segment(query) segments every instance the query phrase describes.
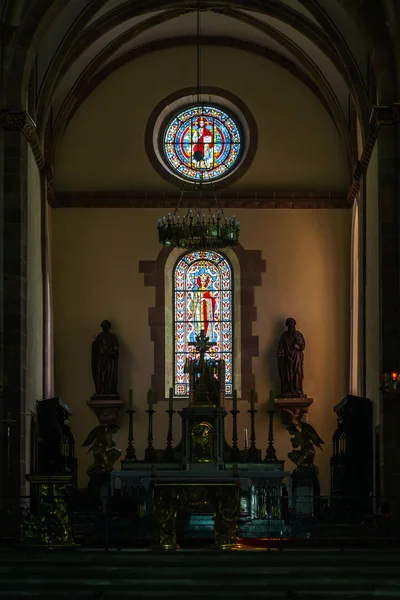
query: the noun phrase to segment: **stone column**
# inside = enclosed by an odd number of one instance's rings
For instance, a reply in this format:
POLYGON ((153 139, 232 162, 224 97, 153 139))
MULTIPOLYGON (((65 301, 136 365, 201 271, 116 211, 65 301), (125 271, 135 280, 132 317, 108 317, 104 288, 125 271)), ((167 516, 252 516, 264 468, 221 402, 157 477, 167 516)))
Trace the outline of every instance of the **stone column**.
POLYGON ((8 384, 4 399, 3 415, 10 414, 12 421, 10 443, 10 470, 8 467, 8 456, 7 447, 3 447, 2 493, 9 495, 25 494, 25 445, 26 433, 25 428, 26 380, 27 282, 27 160, 28 141, 20 130, 12 131, 4 129, 3 133, 4 147, 4 303, 4 373, 7 378, 8 384), (10 471, 10 477, 4 476, 10 471))

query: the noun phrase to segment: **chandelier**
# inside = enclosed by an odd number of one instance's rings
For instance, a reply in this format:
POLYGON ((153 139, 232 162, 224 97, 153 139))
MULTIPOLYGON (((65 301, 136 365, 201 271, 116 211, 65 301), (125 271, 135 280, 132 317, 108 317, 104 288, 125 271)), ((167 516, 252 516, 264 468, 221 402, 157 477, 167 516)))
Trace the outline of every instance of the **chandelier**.
MULTIPOLYGON (((174 247, 185 249, 214 249, 237 245, 239 241, 240 222, 236 220, 235 215, 231 218, 225 217, 223 211, 219 206, 217 198, 213 188, 213 194, 215 205, 215 210, 209 208, 207 213, 197 206, 195 209, 189 208, 181 218, 179 211, 180 204, 185 190, 183 189, 176 209, 172 216, 169 212, 168 218, 164 217, 158 220, 158 228, 159 242, 165 246, 174 247)), ((192 193, 197 193, 195 188, 192 193)))
MULTIPOLYGON (((186 249, 217 249, 237 245, 239 241, 240 222, 234 217, 226 217, 218 202, 214 186, 212 186, 212 206, 205 209, 203 195, 203 184, 199 182, 190 186, 194 202, 191 202, 194 206, 181 215, 179 211, 185 191, 186 185, 183 185, 177 206, 171 216, 170 212, 167 217, 163 217, 158 220, 158 230, 159 242, 165 246, 186 249)), ((197 0, 196 18, 197 26, 196 46, 197 52, 197 105, 202 106, 200 90, 201 58, 200 52, 201 48, 200 21, 200 0, 197 0)), ((199 166, 204 160, 204 145, 197 143, 193 148, 193 159, 199 166)))

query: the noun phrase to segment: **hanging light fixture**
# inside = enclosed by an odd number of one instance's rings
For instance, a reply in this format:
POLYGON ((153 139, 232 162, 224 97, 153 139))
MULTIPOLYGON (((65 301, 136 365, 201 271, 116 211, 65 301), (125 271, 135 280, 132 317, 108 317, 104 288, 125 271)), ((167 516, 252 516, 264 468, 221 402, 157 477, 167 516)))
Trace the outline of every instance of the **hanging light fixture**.
MULTIPOLYGON (((166 246, 187 249, 214 249, 237 245, 239 241, 240 222, 234 216, 230 218, 226 217, 219 204, 214 186, 212 186, 212 200, 213 206, 204 211, 203 182, 189 185, 183 185, 177 206, 172 214, 158 220, 158 228, 159 242, 166 246), (182 216, 179 211, 185 194, 191 196, 189 204, 193 204, 194 208, 188 208, 182 216)), ((201 63, 200 0, 197 0, 196 18, 197 22, 196 48, 197 54, 197 106, 201 108, 202 104, 201 97, 201 63)), ((196 143, 194 147, 193 159, 198 165, 205 159, 205 152, 204 143, 196 143)), ((203 114, 201 110, 197 118, 203 114)))

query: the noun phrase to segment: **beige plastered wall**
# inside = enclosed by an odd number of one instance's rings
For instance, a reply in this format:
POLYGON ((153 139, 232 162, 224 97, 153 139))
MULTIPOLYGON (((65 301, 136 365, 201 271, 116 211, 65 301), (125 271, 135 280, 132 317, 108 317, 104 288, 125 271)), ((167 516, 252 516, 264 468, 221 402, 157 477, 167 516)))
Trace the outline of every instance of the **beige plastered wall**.
MULTIPOLYGON (((154 288, 144 287, 144 276, 139 273, 139 260, 155 260, 160 249, 157 241, 156 224, 160 211, 155 209, 52 209, 52 223, 56 392, 74 411, 71 423, 76 438, 80 486, 86 485, 86 472, 91 457, 80 447, 85 437, 98 421, 86 403, 94 391, 91 375, 90 358, 92 337, 100 331, 100 323, 105 317, 111 321, 120 341, 120 395, 127 402, 128 388, 133 388, 136 413, 134 425, 135 444, 139 458, 143 456, 147 434, 146 397, 153 371, 153 349, 148 322, 148 311, 155 303, 154 288)), ((256 289, 257 320, 253 326, 253 333, 259 336, 259 356, 253 364, 260 405, 256 420, 258 446, 265 452, 268 433, 265 406, 270 388, 278 390, 275 352, 278 339, 284 328, 284 319, 293 315, 306 339, 304 390, 314 400, 309 419, 326 443, 323 452, 316 451, 323 493, 329 493, 329 459, 331 455, 331 437, 335 427, 333 407, 348 392, 349 336, 349 287, 351 210, 240 210, 236 212, 242 224, 241 242, 246 249, 261 249, 267 270, 262 276, 262 285, 256 289)), ((165 446, 166 428, 165 402, 156 406, 154 429, 155 446, 161 448, 165 446)), ((290 448, 288 434, 277 419, 275 432, 278 457, 284 460, 290 448)), ((239 437, 243 444, 243 428, 249 428, 246 401, 239 403, 239 437)), ((124 452, 127 445, 127 417, 122 413, 121 428, 116 437, 119 446, 124 452)), ((228 416, 226 431, 228 442, 231 437, 231 424, 228 416)), ((179 437, 179 422, 176 418, 174 432, 176 442, 179 437)), ((287 459, 286 467, 291 470, 293 466, 287 459)), ((175 403, 178 410, 184 402, 175 403)))
MULTIPOLYGON (((264 58, 238 49, 218 47, 204 47, 202 51, 202 85, 224 88, 239 97, 248 106, 258 125, 258 150, 250 169, 231 187, 232 191, 346 191, 349 181, 349 169, 343 143, 328 113, 313 93, 287 70, 264 58)), ((153 52, 124 65, 102 82, 84 102, 72 119, 58 148, 55 161, 55 188, 62 191, 81 190, 139 190, 167 192, 176 189, 157 174, 144 151, 144 140, 146 124, 155 106, 168 95, 184 88, 195 86, 195 48, 186 47, 153 52)))
POLYGON ((29 469, 30 453, 30 412, 36 410, 36 401, 42 399, 43 395, 43 292, 41 236, 41 188, 40 175, 31 149, 28 146, 28 180, 27 184, 28 198, 28 239, 29 249, 27 263, 27 361, 26 388, 26 416, 25 414, 27 436, 26 447, 26 459, 27 469, 29 469))

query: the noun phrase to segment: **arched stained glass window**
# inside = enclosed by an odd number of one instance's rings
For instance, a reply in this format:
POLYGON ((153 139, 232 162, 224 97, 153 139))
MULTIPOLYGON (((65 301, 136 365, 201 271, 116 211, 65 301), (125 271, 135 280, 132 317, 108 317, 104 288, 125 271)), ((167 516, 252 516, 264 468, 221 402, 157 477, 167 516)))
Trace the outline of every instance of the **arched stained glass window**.
POLYGON ((196 106, 187 109, 177 114, 166 128, 164 140, 164 150, 166 158, 175 173, 190 181, 212 181, 224 176, 236 166, 241 152, 242 143, 239 129, 232 117, 220 109, 212 106, 196 106))
POLYGON ((174 393, 176 397, 189 395, 189 385, 188 376, 185 372, 185 361, 190 356, 196 356, 196 351, 190 343, 195 341, 195 336, 204 330, 207 337, 216 344, 209 350, 205 357, 225 360, 226 394, 232 396, 233 384, 233 304, 232 271, 229 262, 222 254, 212 251, 195 251, 184 255, 176 264, 174 275, 174 393))

